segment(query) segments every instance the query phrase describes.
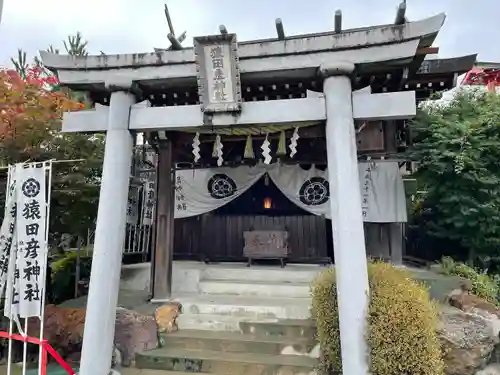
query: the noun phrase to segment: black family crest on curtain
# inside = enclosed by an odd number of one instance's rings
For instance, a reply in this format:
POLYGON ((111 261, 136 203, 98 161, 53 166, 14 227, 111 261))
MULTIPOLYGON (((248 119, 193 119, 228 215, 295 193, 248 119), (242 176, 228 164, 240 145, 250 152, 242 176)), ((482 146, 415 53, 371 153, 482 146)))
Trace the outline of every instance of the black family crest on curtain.
POLYGON ((208 180, 207 188, 211 196, 215 199, 221 199, 229 197, 235 194, 237 190, 236 184, 232 178, 225 174, 215 174, 208 180))
POLYGON ((301 187, 299 191, 299 198, 302 203, 308 206, 315 206, 320 205, 326 203, 329 199, 330 194, 329 187, 329 182, 325 178, 321 177, 312 177, 304 182, 301 187))
POLYGON ((39 194, 40 190, 40 184, 37 180, 33 178, 29 178, 23 183, 22 187, 22 191, 25 196, 30 198, 34 198, 39 194))

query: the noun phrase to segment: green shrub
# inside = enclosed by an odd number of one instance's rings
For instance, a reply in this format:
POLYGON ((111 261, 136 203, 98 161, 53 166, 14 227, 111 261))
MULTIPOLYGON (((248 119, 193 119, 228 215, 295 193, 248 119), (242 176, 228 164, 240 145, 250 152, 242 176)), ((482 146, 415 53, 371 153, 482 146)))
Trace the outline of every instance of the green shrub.
POLYGON ((485 272, 481 272, 463 263, 454 261, 451 257, 443 257, 440 263, 439 271, 444 274, 449 275, 462 277, 471 281, 472 285, 472 293, 490 302, 498 305, 498 298, 500 290, 498 276, 490 276, 485 272))
MULTIPOLYGON (((368 267, 370 290, 370 301, 367 338, 370 352, 370 370, 372 375, 441 375, 445 372, 439 340, 436 333, 436 327, 438 322, 436 308, 430 300, 427 289, 419 283, 411 279, 408 273, 383 263, 369 263, 368 267)), ((317 326, 317 334, 323 353, 322 359, 324 370, 341 373, 340 341, 337 302, 337 294, 334 269, 331 268, 320 273, 312 284, 312 314, 317 326)))
MULTIPOLYGON (((58 259, 52 262, 51 267, 51 303, 59 304, 67 300, 74 298, 75 294, 76 270, 78 253, 75 251, 67 251, 58 259)), ((87 254, 83 249, 80 253, 80 280, 89 279, 90 276, 92 256, 87 254)))

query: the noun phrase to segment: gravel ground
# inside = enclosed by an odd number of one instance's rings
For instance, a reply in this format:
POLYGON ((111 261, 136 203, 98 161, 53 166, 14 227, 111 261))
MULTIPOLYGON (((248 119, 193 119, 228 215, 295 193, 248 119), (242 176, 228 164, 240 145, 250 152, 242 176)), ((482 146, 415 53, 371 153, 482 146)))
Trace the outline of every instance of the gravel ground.
MULTIPOLYGON (((120 371, 120 375, 161 375, 165 373, 162 371, 148 370, 144 370, 132 368, 122 368, 120 371)), ((12 368, 11 375, 22 375, 22 368, 19 366, 13 366, 12 368)), ((66 374, 62 371, 58 369, 55 371, 49 371, 47 375, 61 375, 66 374)), ((7 366, 2 365, 0 368, 0 375, 7 375, 7 366)), ((36 369, 34 373, 32 370, 26 373, 29 375, 36 374, 36 369)))

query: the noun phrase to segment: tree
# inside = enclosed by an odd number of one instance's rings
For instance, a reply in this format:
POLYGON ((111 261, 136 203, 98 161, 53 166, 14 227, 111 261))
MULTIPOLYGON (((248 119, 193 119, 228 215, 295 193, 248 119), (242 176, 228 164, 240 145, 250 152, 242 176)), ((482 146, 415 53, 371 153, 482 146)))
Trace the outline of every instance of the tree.
POLYGON ((419 167, 416 176, 420 189, 425 191, 417 208, 416 219, 428 236, 446 240, 467 250, 469 261, 478 256, 500 256, 500 96, 490 93, 480 93, 476 91, 461 91, 449 105, 441 106, 425 106, 411 125, 414 141, 410 154, 411 158, 419 162, 419 167))
MULTIPOLYGON (((104 145, 103 136, 61 133, 61 120, 64 112, 82 109, 86 105, 76 99, 83 97, 80 93, 75 93, 65 89, 60 89, 57 77, 43 67, 39 61, 31 65, 25 63, 25 53, 19 50, 18 64, 14 63, 17 72, 12 70, 0 70, 0 160, 4 165, 17 162, 30 161, 42 161, 52 159, 63 162, 54 164, 53 173, 51 211, 51 232, 57 237, 63 233, 84 236, 88 228, 92 227, 97 211, 101 170, 104 145)), ((69 53, 87 54, 79 32, 76 37, 69 37, 66 46, 69 53)))
POLYGON ((27 73, 29 66, 26 60, 27 56, 26 52, 21 49, 18 49, 18 54, 17 59, 11 58, 11 61, 14 66, 14 67, 17 72, 21 77, 21 78, 26 79, 27 73))

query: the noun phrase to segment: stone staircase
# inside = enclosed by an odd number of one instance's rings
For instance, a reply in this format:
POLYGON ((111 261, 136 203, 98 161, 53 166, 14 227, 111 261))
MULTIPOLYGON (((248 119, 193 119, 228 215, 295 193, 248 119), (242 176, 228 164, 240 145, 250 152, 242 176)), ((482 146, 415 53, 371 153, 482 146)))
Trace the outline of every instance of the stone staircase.
POLYGON ((161 336, 161 348, 136 355, 136 364, 137 368, 170 371, 174 374, 198 373, 224 375, 310 375, 317 374, 319 348, 314 339, 315 328, 309 317, 310 302, 309 287, 311 280, 321 268, 317 266, 298 266, 290 265, 285 268, 255 267, 250 268, 222 266, 207 267, 200 276, 198 292, 179 295, 174 298, 183 304, 183 314, 178 318, 179 331, 161 336))

